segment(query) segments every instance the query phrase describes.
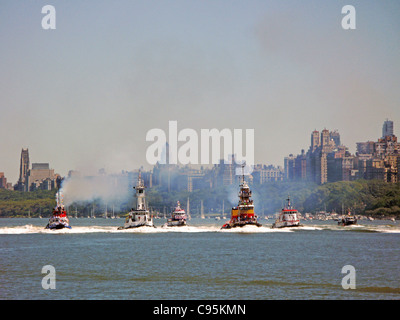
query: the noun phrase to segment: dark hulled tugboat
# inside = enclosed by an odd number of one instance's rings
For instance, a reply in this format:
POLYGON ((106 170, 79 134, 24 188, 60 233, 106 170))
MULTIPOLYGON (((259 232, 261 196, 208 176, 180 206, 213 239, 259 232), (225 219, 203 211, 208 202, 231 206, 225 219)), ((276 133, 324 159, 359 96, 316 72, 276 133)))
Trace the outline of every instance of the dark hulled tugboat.
POLYGON ((48 223, 45 228, 46 229, 54 230, 59 229, 67 228, 71 229, 71 226, 69 225, 69 221, 63 202, 63 196, 62 189, 59 188, 56 197, 57 206, 53 209, 52 217, 50 218, 48 223))
POLYGON ((243 171, 244 167, 242 164, 242 182, 240 185, 239 199, 238 206, 232 208, 231 213, 231 217, 230 221, 224 224, 221 229, 229 229, 238 227, 242 227, 250 225, 254 226, 261 227, 261 224, 257 222, 257 217, 254 212, 254 207, 253 200, 250 199, 252 194, 250 189, 248 185, 244 179, 244 173, 243 171))
POLYGON ((347 216, 344 216, 338 221, 338 225, 345 226, 357 224, 357 220, 355 216, 351 216, 350 210, 347 216))

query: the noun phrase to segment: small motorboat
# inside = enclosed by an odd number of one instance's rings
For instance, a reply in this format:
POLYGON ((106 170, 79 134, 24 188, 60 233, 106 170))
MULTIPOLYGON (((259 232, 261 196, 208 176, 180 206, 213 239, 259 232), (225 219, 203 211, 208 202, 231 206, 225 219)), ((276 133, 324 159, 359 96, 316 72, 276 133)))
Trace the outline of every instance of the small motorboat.
POLYGON ((350 211, 347 216, 344 216, 338 221, 338 225, 344 226, 353 225, 357 224, 357 220, 355 216, 351 216, 351 215, 350 211))

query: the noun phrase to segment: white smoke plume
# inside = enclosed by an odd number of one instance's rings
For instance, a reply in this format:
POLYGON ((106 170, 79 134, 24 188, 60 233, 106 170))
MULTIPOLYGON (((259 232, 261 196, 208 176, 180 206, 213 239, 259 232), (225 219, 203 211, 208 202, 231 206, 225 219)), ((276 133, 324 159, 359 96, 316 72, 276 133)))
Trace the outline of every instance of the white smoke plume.
POLYGON ((64 205, 64 191, 61 187, 56 194, 56 203, 57 203, 56 207, 60 207, 60 206, 64 205))
POLYGON ((62 185, 64 196, 64 204, 67 206, 73 203, 81 203, 99 200, 105 204, 107 203, 111 204, 112 203, 118 204, 131 200, 133 195, 129 182, 129 177, 126 175, 100 175, 96 176, 72 176, 63 180, 62 185))

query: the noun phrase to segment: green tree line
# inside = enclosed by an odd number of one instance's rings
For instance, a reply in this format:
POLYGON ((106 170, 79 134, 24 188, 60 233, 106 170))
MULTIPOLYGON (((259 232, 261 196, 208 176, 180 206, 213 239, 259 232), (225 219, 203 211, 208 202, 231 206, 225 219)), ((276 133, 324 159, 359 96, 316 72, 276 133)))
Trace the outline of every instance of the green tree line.
POLYGON ((40 215, 45 216, 49 216, 56 203, 55 196, 56 191, 40 190, 32 192, 9 191, 11 190, 0 189, 0 217, 26 217, 29 215, 32 217, 37 217, 40 215))

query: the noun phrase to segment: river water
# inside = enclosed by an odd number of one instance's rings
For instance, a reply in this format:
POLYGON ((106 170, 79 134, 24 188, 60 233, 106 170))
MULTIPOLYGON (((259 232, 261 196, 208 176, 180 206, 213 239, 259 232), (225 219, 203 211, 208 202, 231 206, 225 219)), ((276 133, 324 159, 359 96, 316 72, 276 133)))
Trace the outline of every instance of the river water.
POLYGON ((271 229, 272 220, 262 220, 263 226, 229 230, 219 230, 225 221, 210 219, 191 219, 188 227, 159 228, 166 220, 160 219, 155 220, 156 228, 116 230, 123 223, 123 219, 96 219, 70 218, 71 229, 52 231, 43 229, 48 219, 0 219, 0 299, 176 299, 181 300, 204 299, 232 300, 315 299, 400 299, 400 224, 389 221, 361 221, 359 225, 342 227, 333 221, 305 221, 303 227, 284 229, 271 229), (56 290, 42 288, 42 279, 47 275, 41 271, 46 264, 55 267, 56 290), (341 272, 345 265, 354 266, 356 289, 345 290, 340 283, 347 274, 341 272))

